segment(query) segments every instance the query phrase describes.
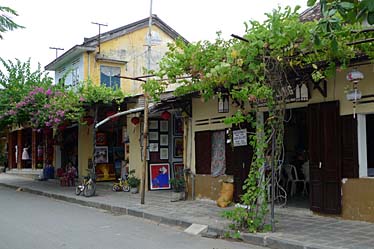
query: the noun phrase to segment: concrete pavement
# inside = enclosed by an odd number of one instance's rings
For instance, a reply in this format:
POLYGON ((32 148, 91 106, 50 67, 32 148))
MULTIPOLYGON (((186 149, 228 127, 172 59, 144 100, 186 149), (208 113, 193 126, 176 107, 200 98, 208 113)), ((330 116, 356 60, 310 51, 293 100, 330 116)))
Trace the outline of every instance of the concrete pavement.
MULTIPOLYGON (((7 174, 0 174, 0 185, 10 187, 15 189, 20 188, 24 191, 66 201, 119 213, 140 217, 164 224, 180 226, 186 228, 194 223, 208 226, 208 232, 223 235, 228 229, 229 221, 221 217, 222 211, 227 210, 218 207, 213 201, 203 200, 171 202, 171 191, 146 191, 144 206, 140 204, 140 194, 135 194, 111 191, 111 184, 105 183, 97 183, 97 196, 88 198, 75 195, 74 187, 60 187, 58 180, 38 181, 28 178, 7 174)), ((314 215, 307 210, 290 208, 279 208, 275 209, 276 217, 276 233, 241 234, 242 239, 246 242, 271 248, 320 249, 342 248, 363 249, 374 248, 374 223, 343 220, 339 218, 333 218, 314 215)))

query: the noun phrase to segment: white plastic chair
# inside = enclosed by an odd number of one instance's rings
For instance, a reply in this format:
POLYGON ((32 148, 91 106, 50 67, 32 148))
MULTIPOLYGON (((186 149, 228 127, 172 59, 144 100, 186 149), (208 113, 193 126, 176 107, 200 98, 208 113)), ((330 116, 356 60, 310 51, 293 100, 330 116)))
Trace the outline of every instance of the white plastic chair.
POLYGON ((304 179, 300 179, 298 176, 296 168, 294 165, 289 164, 284 166, 285 171, 287 176, 287 180, 286 189, 290 188, 289 187, 289 184, 291 184, 291 189, 290 191, 291 197, 296 194, 296 191, 297 183, 301 182, 305 187, 305 183, 304 179))
POLYGON ((304 182, 303 195, 307 195, 309 191, 308 192, 307 185, 308 184, 309 184, 310 177, 309 174, 309 161, 307 161, 302 165, 302 169, 304 176, 304 182))

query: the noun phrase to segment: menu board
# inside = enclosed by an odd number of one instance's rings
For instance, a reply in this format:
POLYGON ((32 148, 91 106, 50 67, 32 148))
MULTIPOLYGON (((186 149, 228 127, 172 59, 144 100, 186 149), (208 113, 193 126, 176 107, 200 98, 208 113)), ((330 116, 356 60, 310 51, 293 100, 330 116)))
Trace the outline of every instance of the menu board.
POLYGON ((233 141, 234 147, 242 146, 246 146, 247 144, 247 131, 246 129, 243 129, 239 130, 234 130, 233 133, 233 141))

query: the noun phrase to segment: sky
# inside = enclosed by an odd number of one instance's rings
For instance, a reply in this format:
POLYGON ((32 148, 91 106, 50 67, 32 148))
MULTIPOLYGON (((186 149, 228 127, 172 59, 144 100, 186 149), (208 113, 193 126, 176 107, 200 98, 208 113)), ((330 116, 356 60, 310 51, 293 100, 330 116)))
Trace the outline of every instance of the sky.
MULTIPOLYGON (((10 7, 18 12, 18 16, 13 18, 15 22, 25 27, 25 29, 19 29, 5 33, 0 41, 0 57, 7 60, 19 59, 23 61, 30 59, 32 66, 36 68, 39 62, 42 69, 56 58, 56 51, 49 47, 63 48, 65 51, 58 51, 58 55, 83 42, 84 37, 92 37, 98 34, 98 26, 91 22, 103 23, 109 26, 100 28, 102 33, 134 22, 149 16, 151 0, 66 0, 62 1, 50 0, 1 0, 0 5, 10 7)), ((264 13, 268 13, 279 6, 283 7, 288 5, 292 7, 301 6, 300 12, 306 9, 307 0, 222 0, 153 0, 152 12, 190 42, 195 42, 201 40, 208 40, 213 41, 216 37, 216 32, 221 30, 223 38, 229 39, 231 34, 243 35, 245 30, 244 22, 251 20, 265 21, 264 13)))

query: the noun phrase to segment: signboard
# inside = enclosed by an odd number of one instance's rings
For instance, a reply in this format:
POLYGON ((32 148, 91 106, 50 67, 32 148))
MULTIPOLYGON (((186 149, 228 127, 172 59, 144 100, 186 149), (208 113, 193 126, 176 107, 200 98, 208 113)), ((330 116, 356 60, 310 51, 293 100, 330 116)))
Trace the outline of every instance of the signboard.
POLYGON ((239 130, 234 130, 233 133, 233 143, 234 147, 242 146, 246 146, 247 144, 247 131, 246 129, 243 129, 239 130))

